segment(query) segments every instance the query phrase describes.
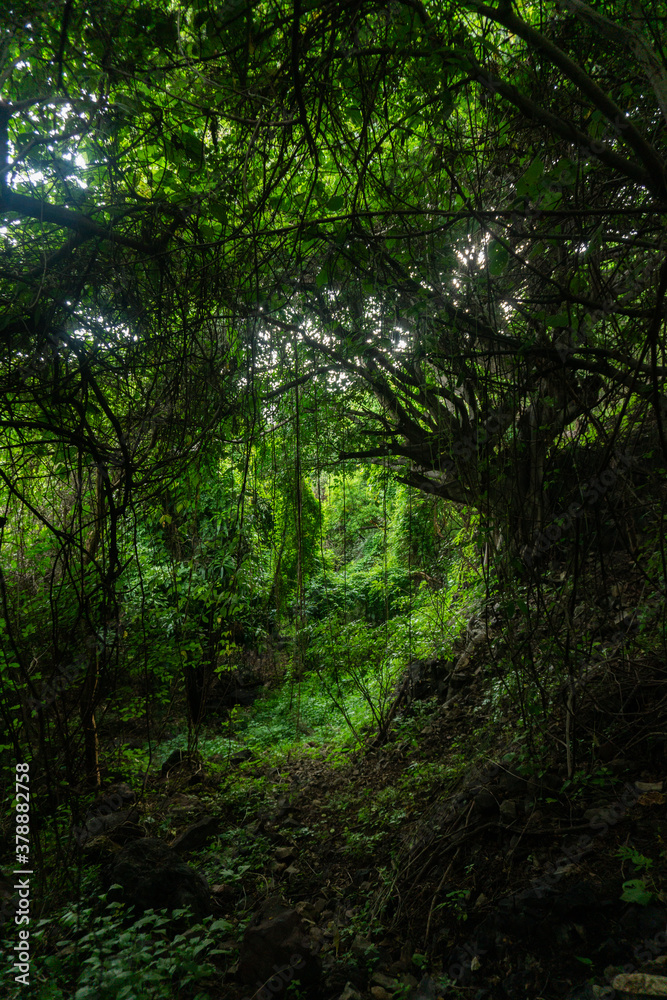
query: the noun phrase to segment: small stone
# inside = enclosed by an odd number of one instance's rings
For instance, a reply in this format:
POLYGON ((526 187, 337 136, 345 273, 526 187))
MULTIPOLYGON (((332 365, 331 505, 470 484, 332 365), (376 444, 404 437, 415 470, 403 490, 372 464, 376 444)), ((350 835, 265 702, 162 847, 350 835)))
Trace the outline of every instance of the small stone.
POLYGON ((175 850, 187 852, 201 849, 211 837, 217 833, 219 826, 219 822, 217 817, 208 816, 199 821, 189 826, 179 835, 173 840, 170 846, 175 850))
POLYGON ((359 934, 357 934, 354 939, 350 948, 352 954, 358 957, 365 955, 373 946, 372 942, 368 939, 359 934))
POLYGON ((613 980, 611 985, 614 990, 624 991, 631 994, 643 993, 652 996, 667 996, 667 977, 648 975, 639 973, 617 975, 613 980))
POLYGON ((377 972, 373 973, 371 980, 372 983, 379 985, 390 991, 395 991, 398 987, 399 984, 395 980, 381 972, 377 972))
POLYGON ((204 805, 201 799, 197 796, 181 793, 173 796, 167 803, 165 810, 166 815, 175 815, 192 812, 196 812, 199 808, 203 809, 204 805))
POLYGON ((362 1000, 361 996, 349 981, 345 987, 343 991, 340 995, 339 1000, 362 1000))
POLYGON ((392 994, 382 987, 380 986, 373 986, 370 990, 371 995, 377 1000, 391 1000, 392 994))
POLYGON ((274 857, 279 861, 285 861, 294 857, 295 851, 292 846, 286 846, 277 848, 274 853, 274 857))
POLYGON ((502 820, 506 823, 513 823, 517 817, 516 801, 509 799, 500 803, 500 815, 502 820))
POLYGON ((387 973, 394 978, 398 978, 401 974, 406 973, 409 966, 403 960, 399 959, 390 964, 387 968, 387 973))
POLYGON ((663 788, 663 781, 657 782, 636 781, 634 784, 635 789, 640 792, 661 792, 663 788))

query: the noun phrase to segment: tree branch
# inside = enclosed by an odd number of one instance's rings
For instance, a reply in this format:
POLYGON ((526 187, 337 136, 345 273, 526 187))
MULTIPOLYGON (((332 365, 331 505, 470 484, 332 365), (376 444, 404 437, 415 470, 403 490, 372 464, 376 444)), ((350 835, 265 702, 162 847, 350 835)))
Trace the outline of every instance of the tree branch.
POLYGON ((82 239, 99 238, 149 255, 155 252, 156 247, 115 233, 112 229, 98 225, 86 215, 11 191, 6 185, 0 188, 0 209, 3 213, 12 212, 47 223, 74 230, 82 239))

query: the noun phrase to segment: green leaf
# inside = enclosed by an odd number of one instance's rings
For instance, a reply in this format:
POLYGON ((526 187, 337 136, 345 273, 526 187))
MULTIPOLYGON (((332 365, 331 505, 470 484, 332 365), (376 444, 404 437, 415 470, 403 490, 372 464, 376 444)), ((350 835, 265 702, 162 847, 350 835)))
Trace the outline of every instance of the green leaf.
POLYGON ((503 273, 507 265, 509 258, 509 253, 505 246, 497 240, 493 240, 489 245, 487 255, 489 271, 492 276, 497 276, 503 273))
POLYGON ((536 157, 522 176, 517 183, 516 191, 519 196, 523 196, 534 197, 541 189, 540 181, 544 173, 544 164, 540 158, 536 157))
POLYGON ((212 217, 223 224, 227 221, 228 213, 227 206, 219 203, 212 203, 209 207, 209 212, 212 217))
POLYGON ((551 327, 565 327, 569 326, 569 318, 567 313, 560 313, 545 317, 545 325, 551 327))
POLYGON ((646 883, 641 879, 632 879, 623 883, 623 891, 621 895, 621 899, 627 902, 634 903, 644 906, 648 905, 652 901, 654 894, 646 888, 646 883))

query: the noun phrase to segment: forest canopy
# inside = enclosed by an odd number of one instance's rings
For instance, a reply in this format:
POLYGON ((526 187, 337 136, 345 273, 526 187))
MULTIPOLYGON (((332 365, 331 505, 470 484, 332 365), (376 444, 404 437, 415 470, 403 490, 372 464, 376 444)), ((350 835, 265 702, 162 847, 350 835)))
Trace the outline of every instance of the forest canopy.
MULTIPOLYGON (((585 437, 593 418, 644 402, 653 405, 663 449, 660 329, 667 270, 661 271, 666 185, 663 158, 667 81, 659 56, 661 18, 648 5, 604 4, 604 10, 569 0, 555 4, 416 3, 315 5, 197 3, 169 11, 161 4, 65 4, 61 12, 21 4, 5 21, 1 149, 2 171, 3 420, 10 470, 41 452, 99 474, 109 528, 108 571, 118 572, 113 539, 116 523, 136 498, 151 496, 165 472, 226 441, 225 420, 233 414, 256 434, 275 421, 288 392, 310 407, 319 392, 344 419, 338 451, 390 464, 411 484, 458 502, 489 509, 522 543, 542 525, 542 485, 553 446, 565 436, 585 437)), ((19 489, 14 473, 6 472, 9 491, 19 489)))

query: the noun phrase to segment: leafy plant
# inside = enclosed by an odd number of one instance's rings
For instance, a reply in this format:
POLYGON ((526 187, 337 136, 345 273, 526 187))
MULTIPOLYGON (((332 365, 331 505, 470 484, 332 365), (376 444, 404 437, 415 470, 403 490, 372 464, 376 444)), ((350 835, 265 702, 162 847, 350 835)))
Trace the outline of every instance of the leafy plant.
POLYGON ((630 845, 623 845, 616 852, 616 856, 631 863, 635 869, 646 871, 653 866, 653 860, 643 855, 630 845))
POLYGON ((655 893, 649 889, 645 880, 641 879, 626 880, 623 884, 623 890, 620 898, 627 902, 636 903, 643 906, 648 905, 655 897, 655 893))
MULTIPOLYGON (((656 897, 657 893, 652 882, 645 878, 634 878, 625 881, 623 884, 621 897, 624 901, 646 906, 656 897)), ((616 852, 616 856, 631 863, 636 870, 647 873, 653 865, 653 860, 643 855, 630 845, 623 845, 616 852)))
MULTIPOLYGON (((91 909, 72 910, 64 912, 59 920, 65 934, 43 959, 42 967, 50 978, 40 984, 40 996, 56 998, 58 989, 74 1000, 128 1000, 137 996, 137 982, 141 983, 141 1000, 172 1000, 176 996, 201 996, 196 987, 217 971, 210 961, 224 953, 214 947, 219 932, 230 932, 233 928, 229 921, 209 918, 173 938, 168 931, 172 922, 165 916, 150 910, 128 927, 123 906, 113 903, 107 905, 105 913, 97 914, 91 909)), ((52 921, 41 920, 33 936, 37 947, 52 937, 52 921)), ((187 911, 175 911, 174 916, 185 915, 187 911)))

